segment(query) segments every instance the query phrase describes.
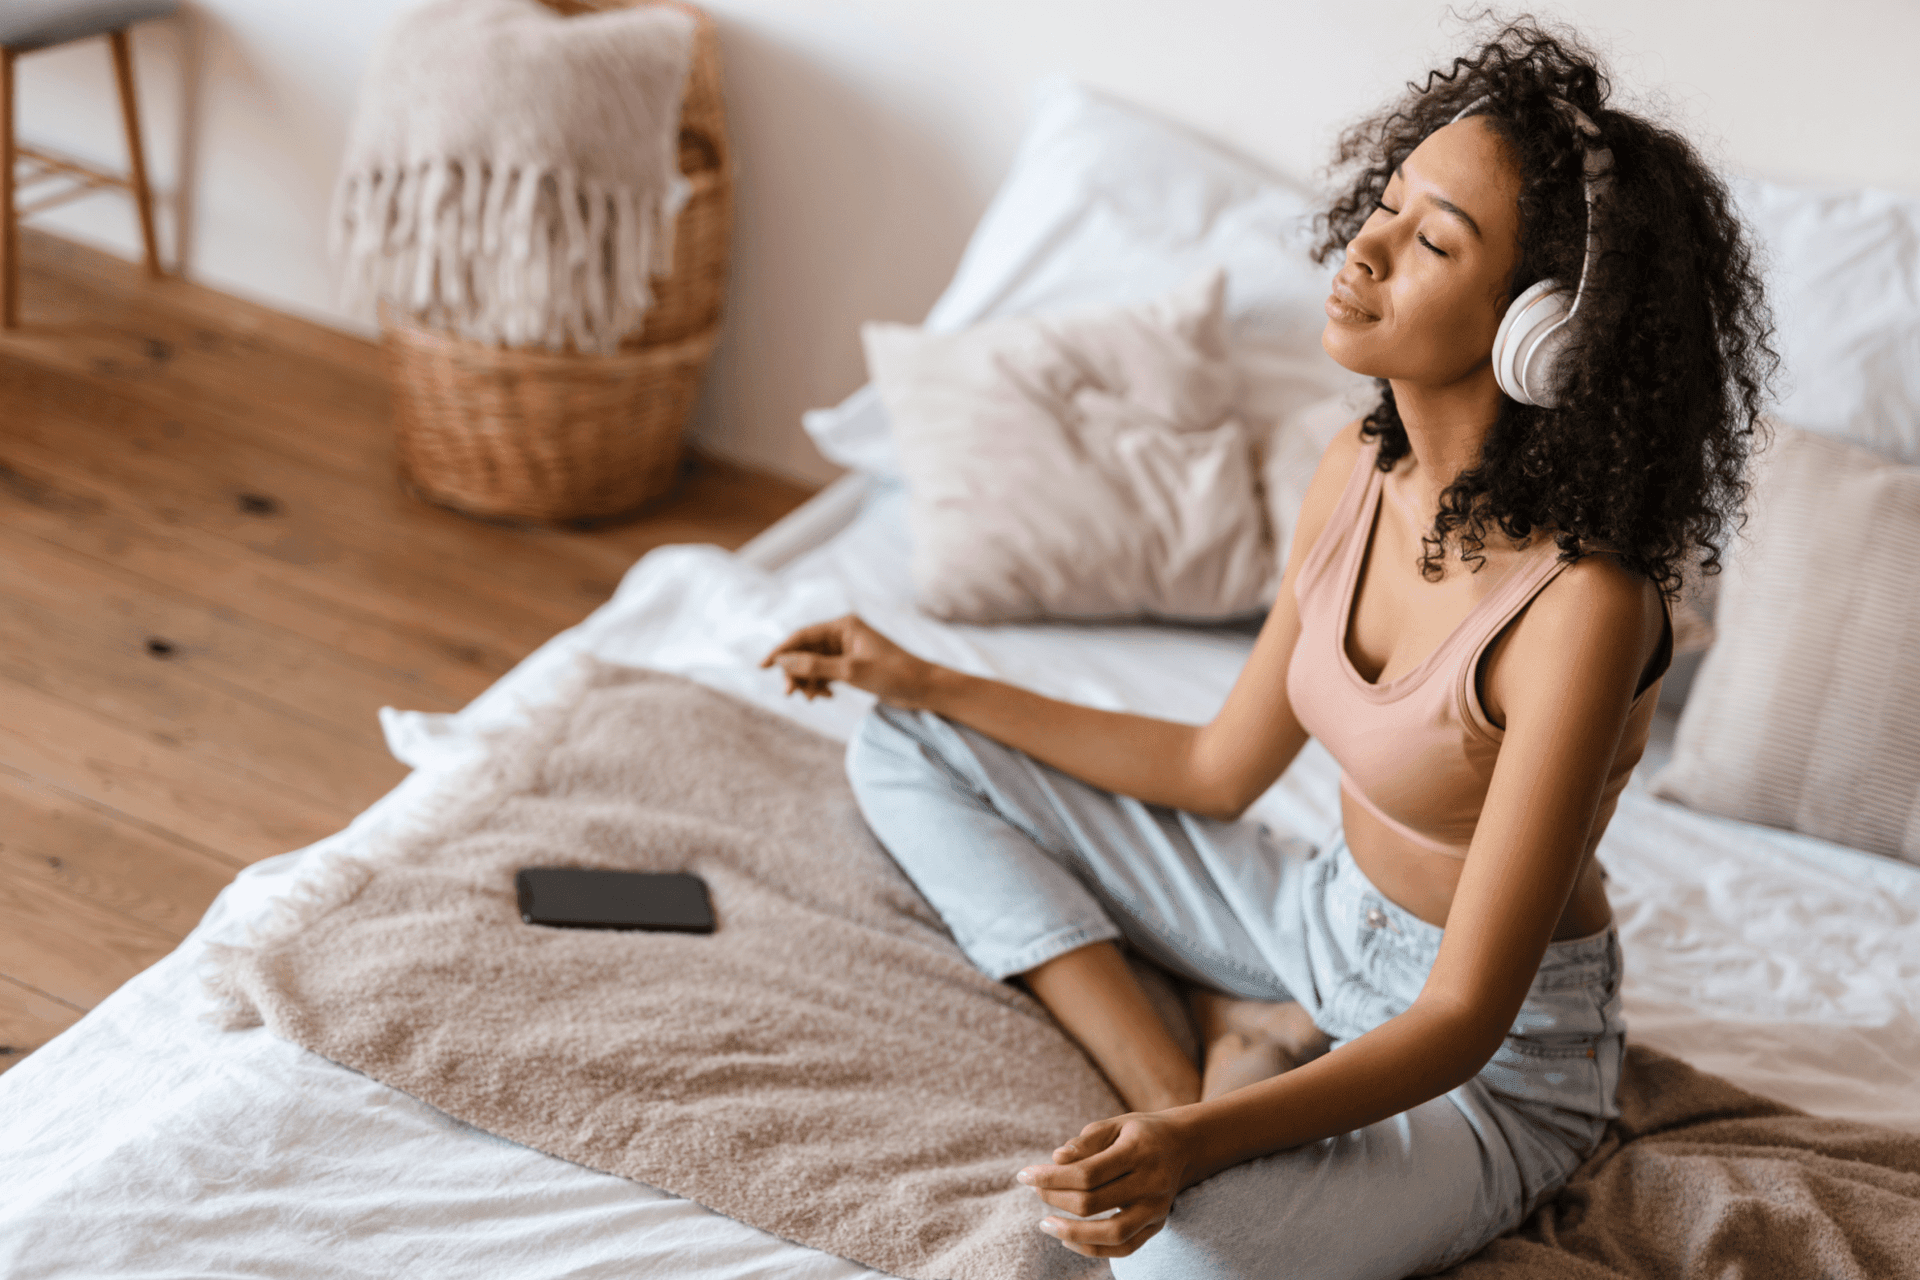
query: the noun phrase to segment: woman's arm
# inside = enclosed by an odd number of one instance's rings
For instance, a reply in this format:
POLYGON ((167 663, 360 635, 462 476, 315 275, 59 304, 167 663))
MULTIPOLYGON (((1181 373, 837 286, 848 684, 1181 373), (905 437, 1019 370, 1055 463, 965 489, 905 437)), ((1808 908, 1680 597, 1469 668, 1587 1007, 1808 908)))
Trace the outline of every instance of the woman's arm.
MULTIPOLYGON (((1226 769, 1207 769, 1203 750, 1207 727, 1100 709, 1050 698, 1013 685, 937 667, 926 706, 941 715, 968 726, 1090 784, 1147 802, 1225 818, 1231 811, 1232 761, 1226 769)), ((1270 614, 1261 634, 1275 625, 1270 614)))
POLYGON ((771 651, 761 665, 780 664, 790 680, 789 692, 824 693, 827 680, 843 680, 874 693, 891 705, 934 710, 1090 784, 1137 799, 1225 819, 1234 819, 1286 769, 1307 739, 1286 696, 1286 672, 1300 628, 1293 588, 1299 565, 1319 535, 1346 484, 1360 446, 1356 420, 1325 451, 1307 494, 1278 593, 1246 664, 1218 714, 1203 727, 1088 707, 1044 696, 1006 683, 937 666, 907 653, 852 615, 799 630, 771 651))
POLYGON ((1178 1190, 1243 1160, 1366 1127, 1440 1095, 1470 1080, 1494 1054, 1518 1013, 1582 866, 1589 833, 1640 675, 1660 637, 1661 605, 1652 587, 1602 556, 1569 567, 1532 603, 1512 635, 1500 674, 1508 723, 1488 794, 1445 925, 1444 938, 1422 993, 1407 1011, 1309 1064, 1210 1101, 1153 1115, 1120 1117, 1090 1126, 1048 1165, 1023 1172, 1052 1205, 1077 1214, 1123 1209, 1111 1220, 1059 1224, 1055 1234, 1086 1251, 1130 1251, 1178 1190))

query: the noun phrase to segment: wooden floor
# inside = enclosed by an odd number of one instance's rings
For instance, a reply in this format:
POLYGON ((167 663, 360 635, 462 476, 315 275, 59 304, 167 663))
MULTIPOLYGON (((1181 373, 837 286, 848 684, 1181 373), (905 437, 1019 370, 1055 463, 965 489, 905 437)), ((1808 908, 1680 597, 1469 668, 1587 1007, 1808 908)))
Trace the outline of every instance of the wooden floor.
POLYGON ((675 491, 636 522, 590 532, 509 529, 476 522, 407 499, 393 480, 384 386, 374 346, 180 281, 150 282, 128 263, 30 231, 23 235, 23 328, 0 334, 0 1071, 12 1065, 175 945, 239 868, 334 832, 405 774, 384 749, 374 713, 379 706, 455 710, 541 642, 607 599, 622 572, 648 548, 677 541, 737 546, 807 497, 807 489, 696 456, 675 491))

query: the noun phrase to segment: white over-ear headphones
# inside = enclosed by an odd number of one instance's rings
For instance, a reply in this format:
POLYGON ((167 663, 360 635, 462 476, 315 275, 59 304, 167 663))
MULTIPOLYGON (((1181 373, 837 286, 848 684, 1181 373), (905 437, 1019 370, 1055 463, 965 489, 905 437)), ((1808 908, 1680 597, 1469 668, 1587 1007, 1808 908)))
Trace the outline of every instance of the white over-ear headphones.
MULTIPOLYGON (((1492 363, 1500 390, 1520 403, 1552 408, 1556 402, 1559 383, 1557 364, 1569 336, 1567 326, 1580 306, 1594 253, 1593 201, 1612 165, 1611 150, 1601 143, 1597 125, 1577 107, 1561 98, 1553 101, 1568 115, 1586 145, 1583 168, 1587 222, 1587 239, 1579 280, 1571 295, 1554 279, 1542 279, 1512 300, 1498 329, 1492 349, 1492 363)), ((1484 95, 1460 110, 1449 123, 1462 119, 1490 100, 1484 95)))

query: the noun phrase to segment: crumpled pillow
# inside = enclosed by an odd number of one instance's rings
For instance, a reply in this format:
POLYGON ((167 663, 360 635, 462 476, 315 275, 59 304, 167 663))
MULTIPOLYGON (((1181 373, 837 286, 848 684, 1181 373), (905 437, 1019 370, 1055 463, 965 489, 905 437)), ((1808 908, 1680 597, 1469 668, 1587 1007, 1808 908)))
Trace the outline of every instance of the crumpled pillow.
POLYGON ((1015 317, 944 335, 898 324, 868 324, 862 331, 869 371, 891 421, 907 488, 916 602, 923 611, 950 622, 995 623, 1039 618, 1217 620, 1259 613, 1270 598, 1275 565, 1273 532, 1261 497, 1253 435, 1232 413, 1238 386, 1223 313, 1225 273, 1215 268, 1160 299, 1049 318, 1015 317))

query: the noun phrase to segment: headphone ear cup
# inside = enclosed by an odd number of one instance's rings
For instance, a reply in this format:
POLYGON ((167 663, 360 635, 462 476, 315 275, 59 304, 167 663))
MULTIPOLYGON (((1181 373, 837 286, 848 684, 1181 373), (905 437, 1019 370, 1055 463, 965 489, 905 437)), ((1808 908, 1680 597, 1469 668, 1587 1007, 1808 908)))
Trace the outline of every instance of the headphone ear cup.
POLYGON ((1497 332, 1491 356, 1497 382, 1504 393, 1523 404, 1552 407, 1556 392, 1555 365, 1566 340, 1565 323, 1570 313, 1570 296, 1552 279, 1536 282, 1511 302, 1497 332))

